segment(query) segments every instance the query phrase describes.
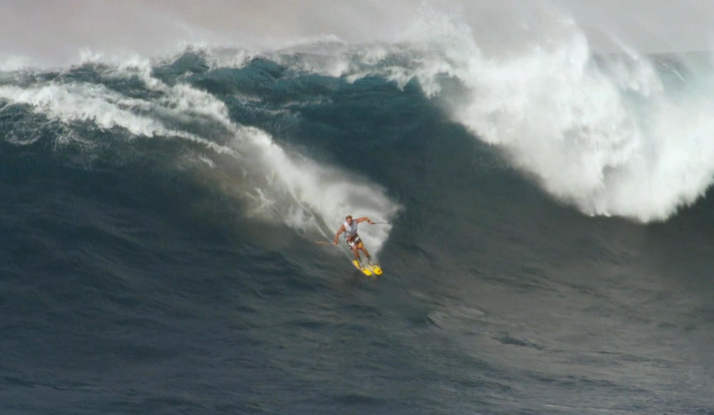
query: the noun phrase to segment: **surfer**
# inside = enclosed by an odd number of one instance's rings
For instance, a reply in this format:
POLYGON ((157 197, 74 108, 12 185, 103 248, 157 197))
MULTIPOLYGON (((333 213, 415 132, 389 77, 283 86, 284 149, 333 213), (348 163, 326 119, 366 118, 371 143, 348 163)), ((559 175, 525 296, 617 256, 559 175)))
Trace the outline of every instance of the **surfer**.
POLYGON ((352 216, 347 216, 346 221, 339 229, 336 234, 333 244, 337 246, 339 235, 344 232, 347 244, 348 244, 354 253, 355 259, 360 265, 360 268, 364 268, 361 265, 361 260, 359 250, 363 251, 367 259, 368 264, 372 266, 371 256, 364 246, 357 232, 357 224, 365 221, 370 224, 374 224, 374 222, 367 217, 358 218, 353 220, 352 216))

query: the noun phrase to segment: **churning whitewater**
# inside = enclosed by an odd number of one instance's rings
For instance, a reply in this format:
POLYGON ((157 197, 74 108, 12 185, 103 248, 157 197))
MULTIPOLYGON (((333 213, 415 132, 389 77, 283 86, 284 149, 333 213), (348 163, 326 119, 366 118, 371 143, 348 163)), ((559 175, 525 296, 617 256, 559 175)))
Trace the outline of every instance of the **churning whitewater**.
MULTIPOLYGON (((100 52, 80 48, 71 63, 44 62, 36 56, 45 46, 0 43, 0 390, 0 412, 12 414, 312 414, 316 413, 375 414, 702 414, 714 412, 712 270, 714 209, 706 195, 714 179, 714 55, 706 53, 641 53, 613 34, 605 34, 611 50, 595 50, 593 35, 576 16, 542 3, 514 8, 511 27, 490 35, 504 39, 494 46, 462 11, 446 2, 393 1, 396 28, 389 34, 344 39, 330 32, 278 41, 270 39, 182 43, 178 52, 143 55, 118 46, 100 52), (385 271, 379 278, 367 278, 352 267, 347 243, 329 244, 347 215, 369 218, 380 225, 359 224, 359 235, 385 271)), ((199 37, 203 32, 177 23, 170 6, 127 4, 133 15, 157 22, 146 44, 160 42, 163 24, 199 37)), ((291 22, 257 18, 268 12, 246 3, 241 22, 279 31, 291 22)), ((332 19, 350 17, 349 6, 323 6, 332 19)), ((107 12, 98 1, 76 11, 81 16, 107 12)), ((303 20, 310 9, 276 4, 303 20)), ((377 32, 366 12, 353 18, 377 32)), ((16 17, 36 6, 7 6, 16 17)), ((98 38, 115 39, 96 28, 98 38)))

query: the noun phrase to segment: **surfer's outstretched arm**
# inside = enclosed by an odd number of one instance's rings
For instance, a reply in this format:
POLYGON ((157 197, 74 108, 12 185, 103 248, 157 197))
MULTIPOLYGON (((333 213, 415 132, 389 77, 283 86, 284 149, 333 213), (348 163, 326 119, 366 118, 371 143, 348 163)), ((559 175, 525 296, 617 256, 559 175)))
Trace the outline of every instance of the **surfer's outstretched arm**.
POLYGON ((371 224, 375 223, 370 219, 367 217, 363 217, 361 218, 355 219, 356 224, 357 223, 360 223, 366 221, 370 224, 371 224))
POLYGON ((345 228, 343 224, 338 230, 336 234, 334 239, 333 244, 336 245, 338 244, 338 241, 339 235, 345 231, 345 228))

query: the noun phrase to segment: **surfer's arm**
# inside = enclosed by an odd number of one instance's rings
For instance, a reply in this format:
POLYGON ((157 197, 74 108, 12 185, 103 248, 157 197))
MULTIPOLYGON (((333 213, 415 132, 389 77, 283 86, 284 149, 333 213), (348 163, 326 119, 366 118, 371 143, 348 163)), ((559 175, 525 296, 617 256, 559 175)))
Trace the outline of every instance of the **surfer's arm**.
POLYGON ((336 234, 335 235, 334 241, 334 245, 337 245, 338 243, 338 241, 339 235, 345 231, 345 228, 343 224, 338 230, 336 234))
POLYGON ((360 223, 366 221, 370 224, 373 224, 373 221, 367 217, 363 217, 355 220, 356 223, 360 223))

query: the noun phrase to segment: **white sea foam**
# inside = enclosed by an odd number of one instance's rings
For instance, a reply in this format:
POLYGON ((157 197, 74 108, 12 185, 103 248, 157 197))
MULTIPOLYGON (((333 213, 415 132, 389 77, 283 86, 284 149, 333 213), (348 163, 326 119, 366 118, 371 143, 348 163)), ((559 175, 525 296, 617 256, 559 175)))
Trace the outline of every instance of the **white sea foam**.
POLYGON ((161 122, 146 116, 136 114, 132 109, 152 107, 150 103, 138 99, 128 98, 101 85, 79 83, 61 84, 49 83, 45 85, 23 88, 11 85, 0 86, 0 98, 5 100, 12 104, 23 104, 31 106, 35 111, 42 113, 51 118, 67 123, 78 121, 90 121, 103 130, 118 127, 125 129, 133 136, 155 137, 157 136, 178 137, 199 143, 219 153, 235 153, 232 149, 183 131, 168 129, 161 122))
MULTIPOLYGON (((455 37, 447 30, 431 39, 447 44, 444 60, 449 66, 438 71, 460 80, 466 89, 467 98, 451 108, 454 119, 468 127, 477 137, 504 150, 516 166, 536 176, 545 189, 558 198, 573 203, 587 214, 620 215, 643 221, 667 219, 678 207, 694 202, 711 185, 714 166, 714 124, 706 114, 714 110, 714 103, 704 91, 684 89, 675 94, 666 88, 648 60, 635 54, 602 58, 603 64, 596 63, 586 37, 572 20, 562 19, 550 23, 551 28, 556 27, 543 43, 536 43, 527 51, 517 56, 499 59, 489 59, 483 56, 474 41, 464 34, 469 28, 455 27, 455 37)), ((414 73, 427 87, 436 81, 433 64, 425 64, 414 73)), ((706 77, 712 74, 692 74, 706 77)))

